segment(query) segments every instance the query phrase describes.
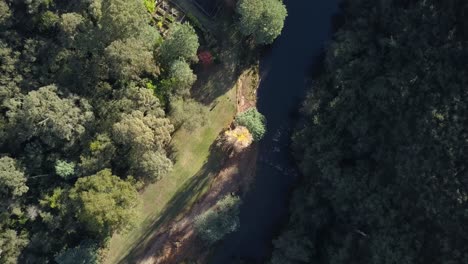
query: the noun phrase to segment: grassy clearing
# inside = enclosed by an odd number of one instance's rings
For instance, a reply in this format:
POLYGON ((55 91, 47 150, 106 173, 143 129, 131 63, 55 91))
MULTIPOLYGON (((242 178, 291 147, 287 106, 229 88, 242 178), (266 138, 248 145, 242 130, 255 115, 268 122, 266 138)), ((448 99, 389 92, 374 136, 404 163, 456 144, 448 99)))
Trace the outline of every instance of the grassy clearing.
POLYGON ((105 263, 132 262, 133 255, 138 255, 138 251, 143 249, 156 228, 165 222, 174 218, 194 202, 207 186, 208 176, 212 166, 217 166, 216 162, 207 162, 210 154, 210 147, 221 130, 230 124, 235 113, 236 109, 235 89, 231 89, 225 94, 219 97, 212 103, 217 105, 209 113, 207 125, 190 132, 183 130, 177 131, 173 138, 173 143, 177 152, 177 159, 172 173, 158 182, 147 187, 141 195, 143 200, 142 221, 138 226, 124 235, 114 235, 110 241, 109 251, 105 263), (197 181, 188 181, 192 178, 197 178, 197 181))

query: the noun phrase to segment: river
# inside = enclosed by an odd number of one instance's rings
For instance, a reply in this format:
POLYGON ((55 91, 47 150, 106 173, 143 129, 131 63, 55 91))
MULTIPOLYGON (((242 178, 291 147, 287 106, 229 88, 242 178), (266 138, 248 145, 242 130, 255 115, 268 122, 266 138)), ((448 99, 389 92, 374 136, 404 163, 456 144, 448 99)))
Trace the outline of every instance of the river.
POLYGON ((262 57, 260 64, 260 72, 262 80, 258 92, 258 110, 267 117, 267 133, 259 144, 259 156, 255 181, 253 186, 243 199, 240 216, 241 227, 238 231, 229 235, 215 248, 210 263, 215 264, 246 263, 264 263, 270 255, 272 247, 272 241, 286 222, 288 217, 288 206, 291 189, 298 174, 294 163, 291 159, 290 150, 290 144, 291 130, 294 126, 295 114, 305 96, 306 86, 306 76, 310 76, 313 65, 317 63, 325 45, 331 37, 333 15, 337 13, 339 0, 283 0, 288 10, 288 14, 282 34, 262 57))

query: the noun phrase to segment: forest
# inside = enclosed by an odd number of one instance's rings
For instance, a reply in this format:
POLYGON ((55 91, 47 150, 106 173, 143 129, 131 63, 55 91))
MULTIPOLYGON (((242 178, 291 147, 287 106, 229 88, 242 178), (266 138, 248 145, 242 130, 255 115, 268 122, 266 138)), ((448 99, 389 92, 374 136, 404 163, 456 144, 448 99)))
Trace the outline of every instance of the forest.
POLYGON ((427 0, 345 0, 342 7, 341 22, 326 50, 323 69, 316 82, 312 85, 302 109, 304 121, 294 135, 294 155, 300 162, 303 179, 296 189, 290 205, 291 214, 288 225, 274 242, 275 249, 270 262, 277 264, 322 263, 468 263, 468 173, 467 168, 468 148, 468 101, 468 2, 460 0, 449 1, 427 0))
MULTIPOLYGON (((40 0, 0 0, 0 263, 100 263, 113 235, 122 234, 139 225, 143 202, 141 197, 145 187, 159 181, 171 173, 177 159, 172 140, 175 132, 182 129, 190 132, 203 125, 208 125, 209 107, 191 96, 191 89, 197 78, 194 69, 199 61, 203 64, 222 63, 208 51, 199 53, 202 41, 206 49, 220 50, 217 40, 210 40, 206 28, 190 13, 185 21, 164 17, 171 25, 154 21, 156 1, 130 0, 90 0, 68 1, 40 0)), ((287 11, 280 1, 241 0, 226 20, 230 23, 236 43, 252 55, 258 45, 271 43, 280 34, 287 11)), ((239 197, 227 196, 216 204, 220 210, 207 212, 198 218, 199 235, 215 242, 237 227, 235 222, 227 226, 222 218, 231 215, 235 221, 239 197)), ((245 132, 252 142, 251 131, 257 141, 264 133, 264 117, 253 108, 236 118, 236 124, 250 130, 245 132)), ((232 122, 236 116, 229 116, 232 122)))
MULTIPOLYGON (((241 164, 250 164, 250 172, 259 164, 290 172, 257 156, 256 147, 277 131, 269 131, 266 118, 255 106, 258 86, 262 77, 258 67, 261 54, 275 52, 274 41, 282 32, 288 12, 281 0, 254 0, 220 1, 215 17, 208 17, 192 1, 128 0, 0 0, 0 263, 39 263, 78 264, 151 262, 158 263, 203 263, 222 241, 242 226, 241 213, 245 191, 251 189, 241 164)), ((447 264, 468 263, 468 101, 468 2, 461 0, 343 0, 332 39, 326 45, 321 71, 310 73, 313 79, 301 108, 301 116, 292 136, 291 154, 298 163, 301 174, 290 199, 288 220, 272 242, 273 250, 268 262, 274 264, 331 263, 442 263, 447 264)), ((308 28, 306 19, 300 34, 315 35, 308 28)))

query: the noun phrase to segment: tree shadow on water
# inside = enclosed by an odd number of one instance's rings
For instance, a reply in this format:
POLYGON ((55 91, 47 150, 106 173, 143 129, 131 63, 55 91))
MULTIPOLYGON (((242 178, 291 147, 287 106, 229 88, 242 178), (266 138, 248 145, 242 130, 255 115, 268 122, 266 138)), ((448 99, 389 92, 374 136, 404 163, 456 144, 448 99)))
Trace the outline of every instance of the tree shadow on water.
POLYGON ((139 238, 137 243, 133 245, 128 254, 122 260, 118 262, 122 264, 127 263, 135 263, 139 261, 151 247, 156 239, 170 228, 171 221, 177 220, 177 217, 182 214, 203 194, 203 190, 208 187, 213 179, 221 168, 225 161, 226 157, 214 143, 210 147, 210 154, 203 166, 197 173, 186 181, 178 190, 159 215, 153 222, 144 234, 139 238))

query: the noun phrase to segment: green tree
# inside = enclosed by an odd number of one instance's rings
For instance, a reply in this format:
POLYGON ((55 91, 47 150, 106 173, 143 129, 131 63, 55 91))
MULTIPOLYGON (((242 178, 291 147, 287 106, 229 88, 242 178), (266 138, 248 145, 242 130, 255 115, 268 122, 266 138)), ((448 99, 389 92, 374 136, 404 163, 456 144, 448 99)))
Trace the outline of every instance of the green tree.
POLYGON ((107 169, 101 171, 94 175, 78 179, 68 195, 76 209, 75 215, 79 221, 85 224, 88 229, 92 232, 106 236, 116 232, 121 232, 126 230, 134 224, 135 224, 138 218, 138 207, 140 203, 138 192, 131 182, 122 180, 116 176, 112 175, 111 170, 107 169))
POLYGON ((40 88, 39 90, 29 92, 23 99, 19 99, 7 113, 7 115, 15 126, 15 129, 10 132, 14 133, 14 138, 18 138, 21 143, 35 136, 40 137, 44 142, 50 146, 55 146, 63 144, 68 145, 72 145, 85 131, 85 126, 89 121, 93 120, 93 113, 90 106, 86 100, 74 96, 67 98, 60 98, 57 94, 57 87, 52 85, 40 88))
POLYGON ((150 17, 145 8, 143 1, 139 0, 102 0, 102 10, 106 10, 102 13, 102 17, 100 21, 106 42, 110 43, 114 40, 130 38, 139 36, 147 27, 150 21, 150 17))
POLYGON ((132 167, 133 175, 139 179, 143 180, 145 182, 155 182, 165 176, 172 171, 173 164, 171 160, 166 157, 165 153, 152 151, 147 151, 140 155, 134 155, 132 163, 132 167))
POLYGON ((75 172, 75 168, 76 164, 73 162, 69 162, 62 160, 57 160, 55 164, 55 173, 59 176, 65 179, 68 179, 74 176, 75 172))
POLYGON ((23 248, 28 244, 28 240, 26 234, 22 233, 18 234, 15 230, 9 229, 4 230, 0 230, 0 262, 6 264, 15 264, 19 263, 18 258, 23 248))
POLYGON ((124 89, 118 91, 116 95, 118 102, 114 102, 116 106, 120 109, 119 113, 130 113, 135 110, 138 110, 148 115, 152 115, 158 117, 164 117, 165 113, 159 100, 155 95, 153 91, 149 89, 139 87, 133 83, 131 83, 124 89))
POLYGON ((205 125, 207 121, 208 110, 207 107, 199 103, 192 99, 177 99, 172 98, 170 102, 170 107, 169 116, 171 121, 174 125, 176 129, 184 128, 189 131, 193 131, 198 127, 205 125))
POLYGON ((21 196, 28 191, 28 187, 26 184, 26 178, 23 171, 19 168, 15 160, 9 157, 0 157, 0 192, 1 196, 8 198, 12 198, 21 196))
POLYGON ((240 16, 240 28, 242 33, 247 36, 252 36, 257 44, 271 44, 281 33, 287 13, 286 7, 284 5, 280 0, 240 0, 237 5, 237 12, 240 16))
POLYGON ((183 60, 175 60, 171 65, 169 71, 169 77, 174 81, 170 83, 173 87, 172 88, 172 93, 173 95, 185 97, 190 95, 190 89, 195 82, 197 77, 193 72, 188 63, 183 60))
POLYGON ((167 118, 160 118, 153 115, 146 115, 140 111, 134 111, 130 114, 123 114, 120 122, 113 125, 113 137, 115 141, 139 153, 142 153, 148 150, 163 150, 164 148, 169 142, 171 138, 171 134, 174 129, 167 118))
POLYGON ((212 244, 222 239, 226 235, 237 230, 240 224, 239 221, 239 208, 241 201, 239 197, 230 195, 227 195, 219 201, 216 204, 214 209, 210 209, 198 216, 195 221, 194 226, 197 233, 207 244, 212 244))
POLYGON ((89 151, 84 154, 80 157, 81 161, 78 167, 79 167, 80 175, 88 175, 93 174, 103 169, 111 167, 111 162, 115 156, 116 148, 113 143, 108 134, 98 134, 94 140, 89 144, 89 151))
POLYGON ((97 252, 98 248, 96 244, 90 241, 86 240, 83 241, 77 246, 73 248, 69 248, 59 254, 55 257, 55 261, 59 264, 95 264, 99 263, 99 256, 97 252))
POLYGON ((135 38, 127 38, 129 39, 117 40, 111 43, 105 50, 105 54, 111 75, 115 80, 133 80, 138 79, 141 75, 145 74, 153 77, 157 75, 158 69, 153 59, 153 51, 151 47, 149 47, 139 39, 135 38))
POLYGON ((79 34, 79 30, 84 28, 85 18, 81 15, 77 13, 66 13, 61 15, 59 23, 59 26, 61 33, 62 40, 67 44, 69 44, 74 41, 76 37, 79 34))
POLYGON ((55 29, 55 28, 59 22, 60 19, 58 15, 51 11, 46 11, 41 15, 39 24, 38 26, 41 31, 49 31, 55 29))
POLYGON ((0 85, 3 87, 0 90, 0 106, 3 110, 7 103, 7 99, 10 99, 18 95, 20 91, 18 85, 23 79, 16 66, 20 63, 19 58, 20 53, 16 51, 16 52, 6 43, 0 40, 0 85))
POLYGON ((159 100, 155 95, 154 91, 146 88, 143 88, 133 82, 132 82, 122 89, 112 91, 112 100, 103 101, 96 107, 96 111, 102 118, 101 127, 106 130, 112 127, 113 124, 120 121, 123 114, 129 114, 136 110, 140 111, 148 115, 152 115, 158 117, 164 117, 165 113, 159 100))
POLYGON ((4 25, 6 25, 8 21, 12 16, 12 13, 8 5, 5 1, 6 0, 0 0, 0 28, 4 25))
POLYGON ((258 111, 256 108, 251 108, 246 111, 237 115, 235 119, 235 124, 239 126, 243 126, 247 127, 247 128, 252 135, 255 141, 259 141, 264 135, 266 131, 266 120, 264 116, 260 113, 258 111))
POLYGON ((24 0, 26 1, 21 1, 26 5, 27 9, 27 13, 30 14, 35 14, 44 9, 48 9, 52 4, 53 6, 53 0, 24 0))
POLYGON ((170 63, 176 60, 182 59, 188 62, 198 62, 197 51, 199 47, 198 37, 194 29, 190 24, 186 23, 183 24, 179 23, 174 23, 169 30, 166 38, 162 44, 160 48, 160 53, 162 61, 166 65, 170 65, 170 63))

